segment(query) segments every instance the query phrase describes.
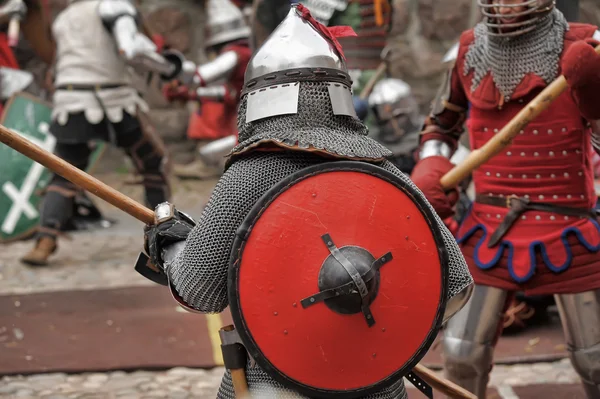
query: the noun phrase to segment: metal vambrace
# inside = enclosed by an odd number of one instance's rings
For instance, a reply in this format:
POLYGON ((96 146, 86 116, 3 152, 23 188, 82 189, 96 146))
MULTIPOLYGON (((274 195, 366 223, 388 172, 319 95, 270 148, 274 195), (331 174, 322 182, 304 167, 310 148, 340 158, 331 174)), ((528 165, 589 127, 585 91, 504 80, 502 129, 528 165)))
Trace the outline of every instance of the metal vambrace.
POLYGON ((7 0, 0 8, 0 23, 6 23, 11 19, 15 17, 20 19, 24 18, 27 12, 27 6, 23 0, 7 0))
POLYGON ((120 53, 128 64, 141 73, 154 72, 161 74, 166 79, 170 79, 175 77, 179 71, 178 65, 168 58, 157 53, 156 45, 146 36, 138 30, 138 22, 139 16, 134 6, 126 0, 105 0, 99 3, 98 10, 99 14, 105 26, 113 35, 115 39, 120 53))
POLYGON ((238 65, 239 61, 239 55, 234 51, 227 51, 218 56, 213 61, 197 66, 190 61, 186 61, 178 78, 186 85, 193 85, 206 86, 221 80, 227 80, 238 65))
POLYGON ((442 156, 448 159, 452 158, 453 151, 451 147, 446 142, 439 140, 432 139, 427 141, 422 144, 419 153, 419 159, 423 160, 422 159, 433 156, 442 156))

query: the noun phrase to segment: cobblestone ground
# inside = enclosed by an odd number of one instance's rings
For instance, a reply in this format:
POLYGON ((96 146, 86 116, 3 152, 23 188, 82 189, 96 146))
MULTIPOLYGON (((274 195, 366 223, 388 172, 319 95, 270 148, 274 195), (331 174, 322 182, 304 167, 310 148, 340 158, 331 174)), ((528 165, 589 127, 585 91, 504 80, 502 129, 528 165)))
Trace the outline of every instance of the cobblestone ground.
MULTIPOLYGON (((107 373, 92 373, 73 375, 59 373, 29 376, 3 377, 0 383, 0 398, 82 399, 131 398, 214 399, 223 373, 223 369, 202 370, 182 368, 176 368, 163 372, 150 372, 140 371, 129 373, 119 371, 107 373)), ((496 366, 493 371, 490 384, 496 387, 551 383, 575 383, 579 380, 567 359, 558 362, 508 366, 496 366)), ((412 386, 407 381, 407 386, 412 386)))
MULTIPOLYGON (((17 260, 31 248, 32 242, 20 242, 0 246, 0 295, 80 289, 85 290, 154 284, 139 276, 132 268, 142 244, 142 224, 97 200, 97 204, 109 217, 118 219, 119 223, 108 229, 73 234, 71 240, 61 240, 59 252, 53 258, 51 268, 33 269, 22 266, 17 260)), ((130 373, 119 371, 113 372, 70 375, 58 373, 28 376, 12 376, 0 378, 0 398, 84 399, 103 398, 181 398, 214 399, 224 369, 203 370, 176 368, 158 372, 137 371, 130 373)), ((580 381, 567 359, 560 362, 494 367, 490 384, 497 387, 549 383, 574 383, 580 381)), ((189 182, 175 184, 174 202, 179 208, 189 213, 194 217, 198 217, 215 181, 197 183, 189 182)), ((112 176, 102 176, 100 178, 133 198, 142 198, 138 187, 125 186, 112 176)))

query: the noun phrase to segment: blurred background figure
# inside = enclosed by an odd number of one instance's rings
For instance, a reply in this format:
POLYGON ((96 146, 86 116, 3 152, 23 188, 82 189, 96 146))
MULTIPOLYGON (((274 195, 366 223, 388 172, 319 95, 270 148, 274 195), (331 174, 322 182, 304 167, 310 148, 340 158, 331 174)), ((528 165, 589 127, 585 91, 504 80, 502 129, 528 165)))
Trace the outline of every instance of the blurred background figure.
POLYGON ((192 87, 182 86, 169 89, 166 93, 169 100, 197 101, 197 110, 191 114, 187 132, 188 139, 198 141, 199 158, 186 165, 175 165, 174 174, 181 178, 208 178, 220 175, 224 162, 224 157, 237 142, 237 110, 244 79, 244 73, 252 52, 249 45, 250 29, 240 8, 244 3, 239 1, 235 4, 229 0, 208 0, 206 5, 207 19, 207 35, 205 43, 207 53, 212 60, 197 67, 192 87), (218 142, 202 151, 202 147, 212 141, 218 142))

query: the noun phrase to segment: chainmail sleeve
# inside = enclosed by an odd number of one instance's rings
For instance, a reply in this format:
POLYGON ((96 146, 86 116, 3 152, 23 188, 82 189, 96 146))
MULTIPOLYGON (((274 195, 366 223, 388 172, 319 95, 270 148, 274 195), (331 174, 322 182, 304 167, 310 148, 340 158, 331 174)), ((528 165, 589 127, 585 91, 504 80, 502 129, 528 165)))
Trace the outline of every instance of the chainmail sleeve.
POLYGON ((204 313, 220 313, 228 306, 227 289, 227 279, 230 253, 235 237, 236 231, 248 213, 261 196, 271 187, 289 175, 311 165, 325 161, 320 157, 302 152, 263 152, 245 156, 234 162, 220 178, 197 224, 187 238, 185 246, 170 265, 168 271, 172 285, 183 301, 192 308, 204 313))
POLYGON ((394 174, 412 187, 428 205, 434 214, 438 225, 442 233, 445 246, 449 256, 449 260, 448 299, 452 298, 463 291, 467 287, 473 283, 473 279, 469 272, 467 264, 462 254, 456 241, 441 219, 433 209, 422 193, 410 179, 398 169, 390 161, 384 161, 379 166, 394 174))

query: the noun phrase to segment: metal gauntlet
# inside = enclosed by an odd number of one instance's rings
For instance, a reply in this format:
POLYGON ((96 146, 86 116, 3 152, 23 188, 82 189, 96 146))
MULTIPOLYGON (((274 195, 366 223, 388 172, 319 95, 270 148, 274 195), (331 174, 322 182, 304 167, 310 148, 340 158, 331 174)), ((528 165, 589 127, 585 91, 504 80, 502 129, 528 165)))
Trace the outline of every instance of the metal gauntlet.
POLYGON ((155 225, 144 227, 145 245, 145 250, 153 264, 164 270, 165 258, 165 250, 175 244, 186 240, 191 231, 196 224, 191 217, 175 209, 173 205, 167 202, 158 205, 155 210, 155 225))

